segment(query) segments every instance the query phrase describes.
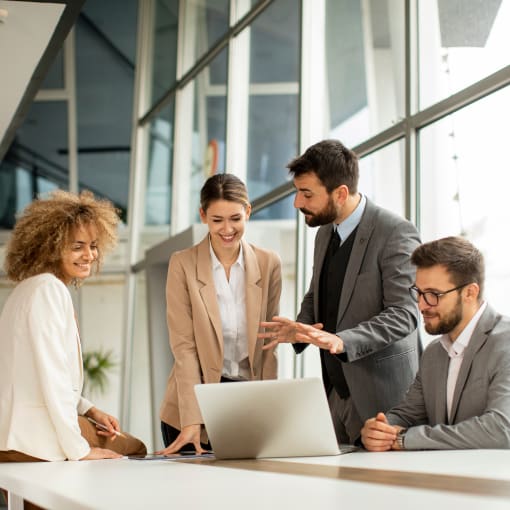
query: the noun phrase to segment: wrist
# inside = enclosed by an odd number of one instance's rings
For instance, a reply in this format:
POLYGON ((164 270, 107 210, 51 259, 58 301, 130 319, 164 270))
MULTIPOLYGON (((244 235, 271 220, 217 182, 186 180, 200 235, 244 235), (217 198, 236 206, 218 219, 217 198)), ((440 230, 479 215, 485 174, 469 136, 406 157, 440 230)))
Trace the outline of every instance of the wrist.
POLYGON ((405 437, 407 430, 407 428, 402 428, 397 432, 397 436, 395 440, 395 445, 397 450, 405 450, 405 437))

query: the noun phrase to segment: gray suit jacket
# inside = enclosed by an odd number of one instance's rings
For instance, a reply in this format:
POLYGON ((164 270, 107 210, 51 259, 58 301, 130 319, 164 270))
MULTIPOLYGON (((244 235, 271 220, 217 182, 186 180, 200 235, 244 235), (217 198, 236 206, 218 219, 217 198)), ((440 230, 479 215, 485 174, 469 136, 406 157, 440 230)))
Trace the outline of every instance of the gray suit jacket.
MULTIPOLYGON (((338 310, 337 333, 344 342, 345 352, 339 355, 353 402, 362 420, 368 419, 379 411, 385 411, 400 402, 413 380, 417 370, 420 351, 417 328, 418 320, 418 310, 407 289, 414 283, 415 270, 410 261, 410 255, 420 242, 416 228, 407 220, 379 207, 367 200, 366 207, 356 233, 353 247, 347 268, 338 310)), ((319 311, 319 285, 321 269, 331 235, 332 224, 319 227, 315 240, 314 263, 311 285, 303 300, 297 320, 309 324, 318 323, 319 311)), ((297 352, 301 352, 307 344, 294 344, 297 352)), ((323 366, 323 375, 327 387, 328 379, 323 366)))
POLYGON ((479 320, 465 352, 454 392, 450 424, 447 417, 446 388, 449 360, 448 354, 437 339, 432 342, 424 352, 416 379, 402 403, 388 412, 388 419, 391 424, 411 427, 406 434, 404 442, 405 449, 445 449, 510 448, 510 319, 497 314, 489 305, 479 320))

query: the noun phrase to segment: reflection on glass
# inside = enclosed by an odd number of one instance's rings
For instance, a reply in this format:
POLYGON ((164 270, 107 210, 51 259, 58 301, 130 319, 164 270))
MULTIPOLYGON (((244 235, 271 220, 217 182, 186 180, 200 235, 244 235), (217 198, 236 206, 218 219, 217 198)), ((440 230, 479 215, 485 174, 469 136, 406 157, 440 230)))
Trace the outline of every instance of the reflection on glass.
POLYGON ((469 239, 484 253, 486 266, 486 297, 499 312, 510 315, 510 304, 507 291, 510 287, 510 268, 507 256, 510 246, 506 233, 510 219, 510 210, 508 206, 508 190, 510 186, 510 174, 507 170, 508 164, 508 112, 510 108, 510 88, 507 87, 431 125, 420 132, 421 237, 426 241, 449 235, 462 235, 469 239))
MULTIPOLYGON (((250 93, 249 102, 247 183, 251 199, 259 197, 285 182, 288 178, 286 164, 298 153, 299 64, 300 11, 293 0, 283 0, 272 4, 252 23, 250 39, 250 93)), ((281 208, 271 210, 281 218, 289 217, 289 213, 281 208)))
POLYGON ((508 49, 510 45, 510 2, 498 0, 485 1, 473 0, 464 0, 460 3, 434 0, 421 0, 418 5, 419 11, 420 108, 426 107, 455 93, 503 67, 508 65, 508 49))
POLYGON ((226 111, 227 58, 228 53, 226 47, 197 77, 193 82, 194 92, 192 148, 190 167, 191 176, 189 204, 190 224, 199 220, 199 192, 205 180, 210 176, 216 173, 223 173, 225 169, 226 111))
POLYGON ((389 210, 401 216, 405 216, 405 199, 404 152, 405 148, 403 139, 360 159, 359 164, 360 172, 359 191, 365 195, 376 204, 389 210))
POLYGON ((15 214, 21 210, 38 194, 57 188, 68 189, 67 107, 65 102, 34 102, 23 124, 18 130, 12 144, 0 165, 0 228, 12 228, 15 220, 15 214))
POLYGON ((189 70, 201 56, 203 56, 221 37, 225 35, 229 28, 229 0, 187 0, 183 3, 184 9, 185 28, 187 47, 186 45, 185 71, 189 70))
POLYGON ((174 98, 165 109, 151 122, 149 134, 149 157, 147 173, 145 223, 149 225, 168 225, 170 221, 172 190, 172 162, 173 154, 174 98))
MULTIPOLYGON (((269 220, 265 218, 278 218, 281 210, 294 210, 292 203, 294 197, 291 195, 253 214, 248 223, 246 233, 246 240, 256 246, 277 252, 281 258, 282 268, 282 295, 280 301, 280 315, 294 320, 296 316, 295 302, 296 268, 296 221, 294 212, 292 219, 278 220, 269 220)), ((288 345, 281 345, 278 349, 278 378, 289 378, 294 376, 294 355, 292 347, 288 345)))
POLYGON ((89 189, 98 195, 107 197, 120 209, 122 218, 126 222, 129 187, 130 152, 136 40, 137 18, 137 1, 127 0, 123 2, 103 2, 94 0, 85 3, 76 25, 76 82, 78 129, 78 176, 80 189, 89 189))
POLYGON ((348 146, 352 147, 380 131, 389 127, 404 114, 404 2, 398 1, 326 0, 325 24, 326 28, 325 42, 326 52, 326 81, 327 93, 324 98, 323 108, 328 114, 327 124, 330 137, 339 139, 348 146))
POLYGON ((176 79, 177 45, 179 5, 179 0, 156 0, 154 8, 154 14, 153 40, 152 45, 153 49, 152 62, 152 103, 155 103, 172 85, 176 79))

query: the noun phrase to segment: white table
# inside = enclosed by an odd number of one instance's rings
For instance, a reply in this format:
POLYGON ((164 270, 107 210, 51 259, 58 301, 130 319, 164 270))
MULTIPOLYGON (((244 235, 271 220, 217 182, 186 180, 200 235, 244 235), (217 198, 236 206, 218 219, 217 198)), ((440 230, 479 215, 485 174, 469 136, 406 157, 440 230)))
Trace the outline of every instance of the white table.
POLYGON ((12 509, 24 498, 49 509, 154 509, 163 508, 223 510, 307 509, 368 508, 380 510, 461 508, 465 510, 510 509, 510 451, 492 450, 472 450, 472 451, 356 453, 333 457, 264 460, 260 461, 209 461, 205 464, 192 461, 153 461, 117 460, 8 464, 0 464, 0 486, 14 494, 12 509))

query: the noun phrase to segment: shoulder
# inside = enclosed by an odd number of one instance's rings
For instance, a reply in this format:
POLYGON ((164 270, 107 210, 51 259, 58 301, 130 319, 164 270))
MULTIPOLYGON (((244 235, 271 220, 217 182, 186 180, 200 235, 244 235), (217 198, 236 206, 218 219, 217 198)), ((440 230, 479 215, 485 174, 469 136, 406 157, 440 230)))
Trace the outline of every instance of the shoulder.
POLYGON ((374 222, 379 227, 384 227, 390 230, 397 227, 411 230, 417 232, 417 230, 413 223, 408 220, 404 217, 377 205, 372 202, 367 198, 366 208, 365 209, 362 220, 374 222))

